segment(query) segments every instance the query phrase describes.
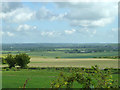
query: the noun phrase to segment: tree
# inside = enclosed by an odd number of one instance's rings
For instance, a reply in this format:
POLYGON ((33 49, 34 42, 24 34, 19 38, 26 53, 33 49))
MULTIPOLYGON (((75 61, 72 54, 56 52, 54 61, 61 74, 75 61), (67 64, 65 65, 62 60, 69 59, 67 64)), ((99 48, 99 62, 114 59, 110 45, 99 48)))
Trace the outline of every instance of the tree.
POLYGON ((17 65, 21 66, 21 68, 26 68, 28 63, 30 63, 30 58, 27 54, 23 53, 19 53, 21 54, 17 54, 15 57, 15 59, 17 63, 17 65))
POLYGON ((9 68, 14 67, 15 67, 16 61, 13 55, 9 54, 5 57, 5 59, 6 61, 9 66, 9 68))
POLYGON ((0 59, 2 62, 2 64, 7 64, 6 59, 2 57, 1 59, 0 57, 0 59))

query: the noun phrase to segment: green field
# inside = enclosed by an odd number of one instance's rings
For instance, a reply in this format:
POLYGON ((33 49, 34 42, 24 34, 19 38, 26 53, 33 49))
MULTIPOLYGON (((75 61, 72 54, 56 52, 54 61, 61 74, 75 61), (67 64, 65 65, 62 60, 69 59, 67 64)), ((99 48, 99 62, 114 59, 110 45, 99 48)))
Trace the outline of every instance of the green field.
MULTIPOLYGON (((105 56, 118 56, 118 52, 101 52, 87 53, 66 53, 62 51, 40 51, 36 52, 36 51, 31 52, 25 51, 20 51, 21 53, 25 53, 31 56, 45 58, 57 58, 55 57, 64 58, 91 58, 105 56)), ((9 53, 14 54, 18 54, 18 51, 3 51, 2 54, 3 52, 3 56, 9 53)))
MULTIPOLYGON (((115 69, 118 68, 118 59, 116 58, 108 58, 110 57, 118 56, 117 45, 116 43, 115 46, 111 44, 101 44, 103 45, 95 44, 87 44, 83 45, 75 44, 77 45, 67 44, 57 44, 59 45, 55 44, 34 44, 14 44, 11 46, 15 48, 10 49, 11 45, 5 45, 3 48, 2 55, 3 57, 7 55, 8 54, 13 54, 13 55, 21 53, 25 53, 29 55, 31 57, 30 61, 29 65, 28 63, 29 68, 33 68, 33 69, 22 69, 19 71, 15 71, 9 70, 7 71, 3 69, 2 74, 2 84, 3 88, 16 88, 23 87, 24 84, 27 79, 29 79, 27 84, 26 87, 29 88, 50 88, 50 83, 51 81, 56 79, 60 72, 61 72, 61 70, 55 70, 55 68, 59 67, 64 67, 64 69, 69 67, 89 68, 92 66, 97 65, 102 69, 107 68, 111 68, 115 69), (34 68, 43 68, 44 69, 36 70, 37 69, 34 70, 34 68), (50 70, 44 68, 54 68, 50 70), (85 50, 86 51, 82 53, 83 50, 85 50), (106 56, 107 58, 102 58, 106 56)), ((73 88, 80 88, 80 86, 79 84, 75 82, 73 85, 73 88)), ((113 79, 116 80, 118 79, 118 74, 111 74, 113 75, 113 79)), ((1 66, 2 67, 8 67, 7 63, 1 66)), ((66 74, 70 74, 70 72, 66 72, 65 70, 62 71, 63 72, 66 74)))
MULTIPOLYGON (((46 70, 29 70, 13 71, 3 71, 2 74, 3 72, 2 83, 2 87, 5 88, 16 88, 23 87, 23 86, 25 82, 25 80, 29 79, 27 84, 26 87, 27 88, 50 88, 50 82, 53 80, 55 80, 61 71, 59 70, 50 70, 44 69, 46 70)), ((80 85, 78 83, 74 83, 73 86, 75 88, 80 88, 80 85)), ((118 79, 118 74, 113 74, 113 79, 116 80, 118 79)), ((65 72, 63 73, 68 74, 69 74, 71 73, 65 72)))

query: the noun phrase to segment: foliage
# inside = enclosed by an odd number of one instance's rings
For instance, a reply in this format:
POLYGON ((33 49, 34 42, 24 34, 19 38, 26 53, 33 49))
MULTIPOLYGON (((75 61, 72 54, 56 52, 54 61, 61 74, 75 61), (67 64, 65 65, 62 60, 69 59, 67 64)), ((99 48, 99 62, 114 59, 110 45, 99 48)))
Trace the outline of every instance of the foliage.
POLYGON ((58 59, 61 57, 58 56, 54 58, 58 59))
POLYGON ((94 66, 93 67, 92 65, 91 70, 83 69, 75 69, 71 71, 73 73, 70 75, 65 75, 62 73, 60 73, 59 77, 55 80, 51 82, 51 87, 54 88, 72 88, 74 82, 78 82, 82 87, 83 88, 117 88, 118 86, 118 85, 117 81, 113 80, 112 77, 110 70, 100 70, 97 65, 94 66))
POLYGON ((120 56, 102 56, 100 57, 93 57, 96 58, 105 58, 116 59, 120 59, 120 56))
POLYGON ((7 62, 4 57, 0 57, 0 63, 5 64, 7 64, 7 62))
POLYGON ((13 55, 9 54, 5 57, 5 59, 6 61, 9 66, 9 68, 14 67, 15 67, 16 61, 13 55))
POLYGON ((15 59, 17 63, 17 65, 21 66, 21 68, 26 68, 28 63, 30 63, 30 58, 27 54, 23 53, 19 53, 21 54, 17 54, 15 57, 15 59))

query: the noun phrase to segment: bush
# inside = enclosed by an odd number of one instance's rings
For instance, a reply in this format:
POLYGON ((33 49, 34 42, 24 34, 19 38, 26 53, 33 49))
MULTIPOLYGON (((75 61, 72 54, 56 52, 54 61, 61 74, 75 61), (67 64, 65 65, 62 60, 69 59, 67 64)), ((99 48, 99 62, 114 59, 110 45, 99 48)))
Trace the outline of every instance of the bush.
POLYGON ((78 82, 82 87, 80 88, 118 88, 118 81, 113 80, 112 77, 110 70, 104 71, 105 70, 101 70, 97 67, 99 66, 92 66, 90 71, 86 69, 82 70, 82 69, 77 70, 79 69, 75 69, 73 70, 71 75, 65 75, 62 73, 60 73, 59 77, 55 80, 51 82, 51 87, 54 88, 72 88, 74 82, 78 82))
POLYGON ((15 67, 16 61, 13 55, 9 54, 5 57, 5 59, 6 61, 9 66, 9 68, 14 67, 15 67))
POLYGON ((61 57, 58 56, 54 58, 58 59, 61 57))
POLYGON ((27 54, 23 53, 19 53, 21 54, 17 54, 15 57, 15 59, 17 63, 17 65, 21 66, 21 68, 26 68, 28 63, 30 63, 30 58, 27 54))

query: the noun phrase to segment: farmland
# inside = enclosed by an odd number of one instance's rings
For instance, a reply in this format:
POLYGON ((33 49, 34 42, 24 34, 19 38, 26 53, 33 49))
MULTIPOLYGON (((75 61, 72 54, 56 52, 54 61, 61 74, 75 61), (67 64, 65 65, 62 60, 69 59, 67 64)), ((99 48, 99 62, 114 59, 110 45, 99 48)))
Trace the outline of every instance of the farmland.
MULTIPOLYGON (((90 68, 91 66, 98 65, 100 69, 109 68, 117 69, 118 67, 118 59, 116 58, 111 58, 117 56, 118 56, 118 49, 117 44, 3 44, 2 58, 3 56, 4 58, 7 54, 11 54, 15 55, 19 53, 25 53, 29 55, 31 57, 30 62, 28 65, 29 68, 57 68, 64 67, 68 68, 72 67, 83 68, 90 68), (101 58, 103 57, 108 57, 106 58, 101 58)), ((19 70, 17 71, 4 69, 5 68, 9 67, 8 66, 7 64, 3 64, 2 66, 3 68, 4 66, 2 74, 3 76, 2 80, 3 84, 3 88, 15 88, 22 87, 25 81, 25 80, 29 78, 29 80, 26 87, 31 88, 50 88, 50 83, 53 79, 54 81, 58 75, 61 71, 62 70, 58 70, 50 69, 51 70, 45 69, 41 69, 37 70, 31 69, 25 69, 19 70)), ((118 74, 113 74, 113 79, 116 80, 118 79, 118 74)), ((72 86, 75 88, 79 88, 79 84, 76 83, 72 86)), ((69 73, 64 70, 61 72, 64 72, 66 75, 71 73, 69 73)))

